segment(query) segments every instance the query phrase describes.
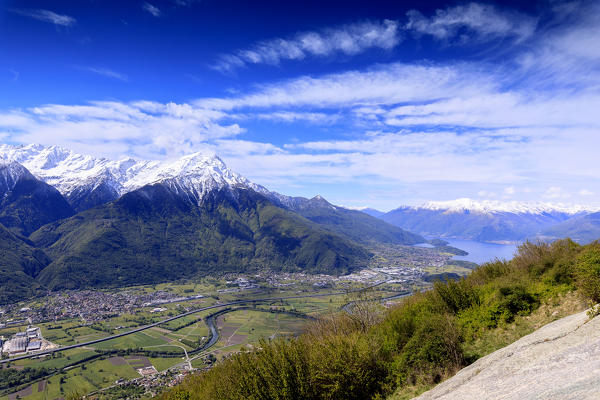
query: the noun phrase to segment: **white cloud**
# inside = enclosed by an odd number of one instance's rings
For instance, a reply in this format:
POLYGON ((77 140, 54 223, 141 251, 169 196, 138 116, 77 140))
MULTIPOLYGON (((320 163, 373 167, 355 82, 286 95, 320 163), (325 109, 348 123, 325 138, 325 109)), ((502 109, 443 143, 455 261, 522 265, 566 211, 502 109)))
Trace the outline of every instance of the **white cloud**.
POLYGON ((13 9, 9 11, 17 14, 35 19, 41 21, 51 23, 58 26, 70 27, 76 23, 76 19, 70 16, 58 14, 52 11, 43 9, 13 9))
POLYGON ((552 186, 551 188, 550 186, 542 196, 545 198, 552 199, 559 199, 559 198, 563 199, 570 198, 571 194, 566 192, 560 187, 556 186, 552 186))
POLYGON ((305 112, 283 111, 275 111, 273 112, 240 114, 234 114, 230 115, 231 118, 244 120, 253 119, 272 121, 279 121, 288 123, 303 122, 307 122, 313 124, 331 124, 336 122, 339 118, 339 116, 335 114, 331 114, 320 112, 305 112))
POLYGON ((75 68, 85 71, 111 78, 119 80, 126 82, 129 81, 127 75, 120 73, 110 69, 101 67, 85 66, 78 66, 75 68))
POLYGON ((479 197, 492 198, 496 197, 498 195, 494 192, 492 192, 485 190, 481 190, 477 192, 477 193, 479 197))
MULTIPOLYGON (((529 200, 587 198, 600 191, 600 179, 597 175, 597 150, 600 145, 598 111, 600 104, 600 55, 593 43, 600 41, 600 31, 589 22, 600 13, 590 12, 575 23, 530 39, 531 46, 519 48, 513 57, 501 62, 393 63, 320 76, 302 76, 231 93, 228 97, 198 99, 188 104, 148 102, 97 102, 81 105, 48 105, 29 109, 0 112, 0 136, 14 142, 58 144, 102 155, 129 154, 152 158, 172 157, 205 148, 222 155, 229 165, 259 183, 281 191, 303 188, 358 201, 366 192, 384 208, 414 201, 462 197, 476 194, 483 198, 509 197, 529 200), (303 123, 311 123, 310 130, 296 129, 303 123), (261 130, 260 121, 268 121, 268 129, 261 130), (271 128, 275 124, 282 124, 281 132, 271 128), (295 140, 288 138, 291 125, 295 140)), ((325 48, 315 39, 302 47, 305 56, 320 54, 325 48)), ((279 43, 289 56, 296 54, 288 43, 279 43)), ((481 35, 502 35, 502 29, 496 27, 481 35)), ((260 63, 267 59, 259 54, 246 54, 260 63)))
POLYGON ((351 24, 333 29, 328 29, 318 32, 303 32, 290 39, 275 39, 259 42, 247 49, 239 50, 232 54, 223 54, 213 66, 214 69, 224 72, 231 71, 249 64, 262 64, 277 65, 284 60, 299 60, 311 56, 317 56, 321 57, 337 54, 354 55, 372 48, 377 48, 387 50, 394 48, 400 41, 400 35, 397 21, 385 20, 381 22, 368 22, 351 24))
POLYGON ((155 17, 160 17, 162 14, 161 10, 157 7, 147 2, 146 2, 142 4, 142 9, 150 14, 155 17))
POLYGON ((536 26, 536 19, 519 13, 503 11, 489 4, 471 3, 465 5, 460 5, 436 10, 435 15, 429 18, 425 17, 418 10, 411 10, 407 14, 409 20, 405 27, 419 34, 425 34, 433 36, 438 39, 449 40, 457 37, 462 42, 469 40, 487 40, 500 37, 514 37, 519 41, 529 38, 534 33, 536 26))
POLYGON ((389 105, 405 102, 418 102, 447 97, 450 93, 454 96, 470 96, 493 89, 497 85, 491 76, 483 74, 470 64, 460 64, 452 66, 442 65, 415 65, 399 63, 376 66, 362 71, 351 71, 326 75, 318 78, 306 76, 264 86, 253 93, 230 98, 201 99, 194 103, 201 107, 228 110, 244 107, 299 107, 303 106, 320 107, 355 107, 389 105))
POLYGON ((25 143, 59 144, 97 155, 118 156, 129 153, 151 158, 171 157, 188 153, 204 146, 206 142, 236 136, 244 131, 239 125, 220 123, 223 116, 220 112, 195 108, 185 104, 145 102, 124 103, 116 102, 94 102, 87 105, 50 105, 0 114, 0 131, 9 132, 13 141, 25 143))

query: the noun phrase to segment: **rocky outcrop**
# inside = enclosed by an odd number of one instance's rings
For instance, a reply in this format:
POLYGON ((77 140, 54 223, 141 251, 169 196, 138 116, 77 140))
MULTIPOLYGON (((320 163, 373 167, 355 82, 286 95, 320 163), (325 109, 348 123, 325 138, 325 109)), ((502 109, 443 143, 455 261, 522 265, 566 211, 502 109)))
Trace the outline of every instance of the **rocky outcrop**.
POLYGON ((590 320, 584 311, 553 322, 510 345, 482 358, 431 390, 416 398, 420 400, 460 400, 509 399, 529 400, 538 399, 600 399, 600 316, 590 320))

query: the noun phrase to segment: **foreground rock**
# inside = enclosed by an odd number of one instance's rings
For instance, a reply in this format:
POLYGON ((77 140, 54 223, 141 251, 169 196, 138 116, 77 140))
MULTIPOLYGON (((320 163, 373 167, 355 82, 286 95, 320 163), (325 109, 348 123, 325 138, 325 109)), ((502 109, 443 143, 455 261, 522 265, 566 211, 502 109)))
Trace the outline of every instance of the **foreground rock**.
POLYGON ((579 399, 600 399, 600 316, 590 320, 585 311, 553 322, 514 343, 483 358, 461 370, 458 374, 418 397, 419 400, 517 399, 579 399))

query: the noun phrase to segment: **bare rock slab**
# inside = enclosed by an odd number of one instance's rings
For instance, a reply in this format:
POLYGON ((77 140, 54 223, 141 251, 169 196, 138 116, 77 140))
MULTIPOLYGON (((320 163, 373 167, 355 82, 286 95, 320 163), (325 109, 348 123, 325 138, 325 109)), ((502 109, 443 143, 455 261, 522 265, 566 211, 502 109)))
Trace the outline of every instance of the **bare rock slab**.
POLYGON ((459 400, 514 399, 525 400, 600 399, 600 316, 589 320, 585 311, 553 322, 526 336, 512 344, 478 360, 438 386, 416 398, 420 400, 459 400))

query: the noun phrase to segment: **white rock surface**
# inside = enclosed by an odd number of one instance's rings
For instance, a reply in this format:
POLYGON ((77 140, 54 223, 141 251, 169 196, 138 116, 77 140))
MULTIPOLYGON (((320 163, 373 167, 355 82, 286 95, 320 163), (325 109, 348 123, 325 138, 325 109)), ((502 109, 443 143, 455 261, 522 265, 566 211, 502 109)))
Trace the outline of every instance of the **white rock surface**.
POLYGON ((553 322, 526 336, 514 343, 487 356, 482 358, 431 390, 416 398, 420 400, 483 400, 491 399, 532 400, 600 399, 600 316, 589 321, 585 311, 553 322))

